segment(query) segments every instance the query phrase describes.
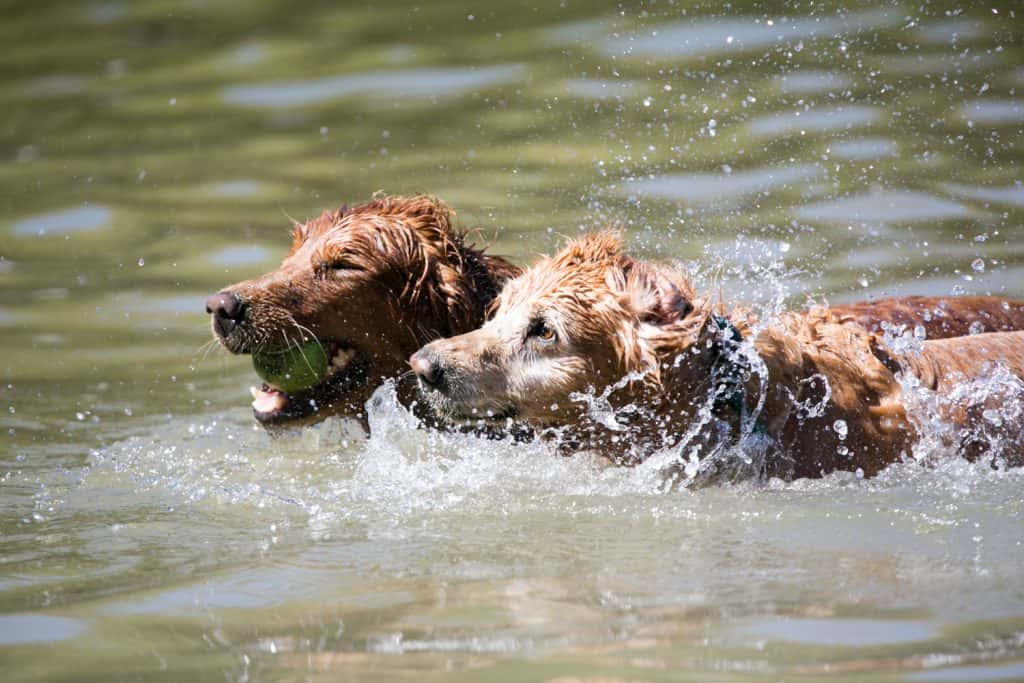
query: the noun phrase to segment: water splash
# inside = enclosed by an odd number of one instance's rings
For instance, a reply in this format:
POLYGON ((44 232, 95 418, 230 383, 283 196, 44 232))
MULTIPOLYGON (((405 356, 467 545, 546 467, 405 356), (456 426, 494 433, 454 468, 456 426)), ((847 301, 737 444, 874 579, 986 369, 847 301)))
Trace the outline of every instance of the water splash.
POLYGON ((569 397, 572 402, 585 404, 587 417, 611 431, 620 432, 628 431, 627 425, 623 424, 622 419, 625 415, 638 412, 639 406, 629 404, 618 409, 611 405, 610 398, 613 393, 635 382, 641 382, 650 372, 646 370, 641 372, 630 372, 616 382, 606 387, 598 394, 593 386, 587 392, 572 392, 569 397))
MULTIPOLYGON (((1024 382, 1003 364, 989 364, 978 376, 961 378, 952 388, 939 393, 928 388, 912 373, 897 373, 907 414, 919 436, 912 450, 912 459, 924 463, 933 463, 940 459, 967 456, 980 459, 995 466, 1004 466, 1015 461, 1024 450, 1024 433, 1007 431, 1005 425, 1018 425, 1024 422, 1024 382), (968 426, 963 427, 948 418, 954 415, 969 416, 968 426)), ((925 336, 921 330, 883 323, 883 344, 898 355, 911 356, 923 352, 925 336)))
POLYGON ((913 449, 913 457, 916 461, 929 463, 944 457, 970 455, 999 468, 1015 462, 1024 450, 1024 434, 1017 430, 1016 435, 1006 429, 1006 425, 1020 425, 1024 419, 1024 382, 1004 366, 995 363, 978 376, 960 381, 948 392, 938 393, 924 387, 916 377, 906 374, 898 376, 909 417, 920 436, 913 449), (947 415, 964 414, 972 416, 969 426, 962 427, 949 420, 947 415))

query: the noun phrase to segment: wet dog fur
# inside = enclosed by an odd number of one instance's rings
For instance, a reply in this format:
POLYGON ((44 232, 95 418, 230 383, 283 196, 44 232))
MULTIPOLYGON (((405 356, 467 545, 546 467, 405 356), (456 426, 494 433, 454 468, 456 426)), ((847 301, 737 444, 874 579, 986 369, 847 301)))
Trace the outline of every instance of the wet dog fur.
MULTIPOLYGON (((523 422, 543 432, 556 433, 564 448, 594 450, 621 464, 636 464, 659 450, 685 444, 684 461, 722 452, 742 439, 759 444, 763 456, 755 463, 762 475, 790 478, 818 476, 836 470, 860 471, 869 476, 911 452, 918 439, 918 424, 908 412, 904 392, 910 378, 933 392, 946 395, 961 381, 1002 367, 1018 380, 1024 377, 1024 332, 996 331, 1024 329, 1024 302, 991 297, 898 299, 788 313, 766 323, 740 308, 730 310, 697 291, 681 272, 628 257, 617 234, 607 232, 578 238, 508 283, 494 303, 494 315, 478 330, 429 344, 410 358, 426 400, 445 418, 485 424, 523 422), (902 350, 888 347, 885 339, 871 330, 886 320, 922 326, 933 339, 902 350), (960 338, 974 324, 989 332, 960 338)), ((945 407, 942 416, 963 428, 975 427, 981 413, 945 407)), ((1024 425, 1017 423, 988 431, 991 437, 1019 435, 1024 425)), ((951 443, 968 454, 971 444, 951 443)), ((1010 452, 1011 461, 1020 462, 1021 452, 1010 452)))
POLYGON ((520 271, 510 263, 467 244, 464 234, 454 227, 455 214, 445 203, 431 196, 379 197, 355 207, 329 211, 305 223, 294 225, 291 249, 280 266, 271 272, 227 287, 208 301, 215 336, 232 354, 271 353, 313 339, 326 348, 332 366, 326 379, 317 386, 292 396, 268 386, 253 389, 255 418, 266 427, 291 427, 317 421, 334 414, 365 419, 365 401, 384 380, 408 372, 407 356, 432 339, 460 334, 480 326, 486 310, 504 281, 520 271))

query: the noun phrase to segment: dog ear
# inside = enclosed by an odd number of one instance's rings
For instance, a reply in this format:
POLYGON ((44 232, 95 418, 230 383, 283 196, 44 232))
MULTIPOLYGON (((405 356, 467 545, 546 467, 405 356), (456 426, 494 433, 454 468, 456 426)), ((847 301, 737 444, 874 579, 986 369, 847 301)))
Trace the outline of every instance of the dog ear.
POLYGON ((626 290, 633 308, 641 322, 656 325, 668 325, 679 321, 686 317, 694 308, 689 296, 681 290, 679 285, 664 272, 655 267, 628 257, 623 257, 621 264, 626 290))
POLYGON ((552 259, 555 263, 567 268, 578 268, 585 265, 592 264, 598 266, 614 263, 620 258, 623 247, 622 232, 615 228, 610 228, 599 232, 587 233, 570 240, 562 250, 552 259))

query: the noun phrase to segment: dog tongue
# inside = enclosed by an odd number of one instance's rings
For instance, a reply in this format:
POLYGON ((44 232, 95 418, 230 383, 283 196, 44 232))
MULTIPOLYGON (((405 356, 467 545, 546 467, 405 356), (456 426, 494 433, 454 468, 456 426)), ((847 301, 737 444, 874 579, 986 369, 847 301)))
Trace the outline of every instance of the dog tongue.
POLYGON ((274 413, 280 411, 286 406, 287 402, 286 396, 282 392, 271 389, 265 389, 254 387, 250 387, 250 392, 253 398, 252 407, 257 413, 274 413))

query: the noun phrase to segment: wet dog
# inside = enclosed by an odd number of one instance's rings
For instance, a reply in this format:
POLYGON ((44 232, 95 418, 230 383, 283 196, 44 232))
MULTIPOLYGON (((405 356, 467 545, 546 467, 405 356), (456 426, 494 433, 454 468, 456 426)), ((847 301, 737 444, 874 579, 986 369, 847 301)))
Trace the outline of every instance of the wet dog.
POLYGON ((466 244, 464 235, 453 227, 454 214, 446 204, 430 196, 377 198, 365 204, 326 213, 294 228, 291 250, 279 268, 260 277, 235 284, 210 297, 206 304, 216 338, 233 354, 272 353, 311 340, 319 342, 328 354, 330 369, 318 385, 292 395, 266 384, 252 390, 254 416, 265 426, 296 426, 340 414, 364 419, 364 403, 382 380, 406 373, 408 355, 432 339, 460 334, 480 326, 487 308, 505 280, 519 272, 511 263, 466 244))
MULTIPOLYGON (((628 257, 614 232, 574 239, 556 256, 544 259, 505 286, 494 305, 493 316, 481 329, 428 344, 409 359, 427 401, 444 417, 485 425, 523 422, 536 429, 557 434, 562 446, 599 451, 621 465, 638 463, 657 451, 674 448, 679 461, 713 471, 728 453, 738 453, 763 475, 790 478, 819 476, 834 470, 860 471, 869 476, 911 452, 923 427, 908 411, 907 391, 921 391, 948 398, 964 381, 1008 371, 1011 385, 1024 379, 1024 332, 1003 332, 1024 328, 1024 302, 988 297, 938 299, 910 298, 784 314, 764 323, 740 308, 729 311, 698 292, 681 272, 628 257), (946 339, 922 341, 910 334, 891 341, 870 331, 886 320, 918 327, 917 333, 946 339), (982 329, 990 332, 959 337, 955 334, 982 329)), ((995 424, 978 432, 978 421, 1006 397, 987 396, 967 410, 952 404, 940 406, 943 419, 957 426, 950 444, 966 451, 977 448, 966 435, 983 433, 990 442, 1007 444, 1012 461, 1020 462, 1022 422, 995 424)))

